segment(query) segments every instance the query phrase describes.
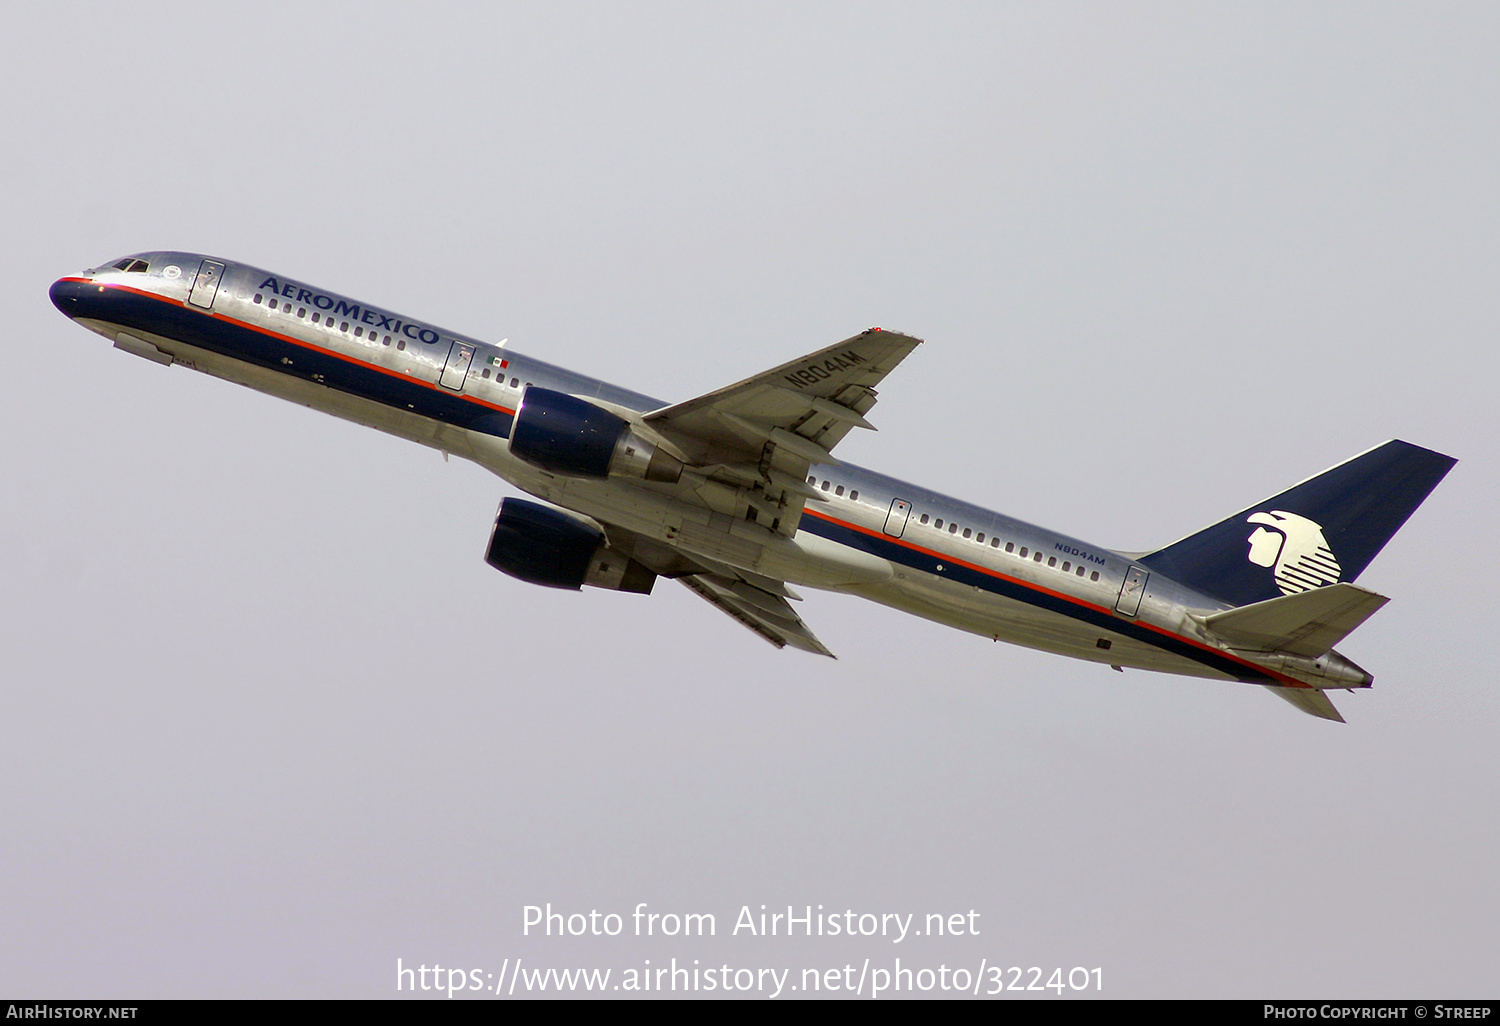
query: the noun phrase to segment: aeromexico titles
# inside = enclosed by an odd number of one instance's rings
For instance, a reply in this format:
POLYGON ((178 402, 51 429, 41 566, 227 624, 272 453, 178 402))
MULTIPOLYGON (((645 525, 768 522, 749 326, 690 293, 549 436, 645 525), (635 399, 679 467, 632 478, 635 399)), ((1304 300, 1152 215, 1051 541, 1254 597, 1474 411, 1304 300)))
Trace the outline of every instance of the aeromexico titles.
POLYGON ((1312 715, 1341 720, 1324 691, 1369 687, 1372 677, 1332 649, 1388 600, 1352 583, 1455 463, 1452 457, 1392 440, 1184 539, 1148 553, 1118 553, 838 461, 831 452, 851 429, 866 428, 878 385, 920 342, 909 335, 875 329, 686 402, 667 403, 263 270, 195 254, 150 251, 56 281, 49 294, 60 311, 134 355, 227 379, 475 461, 537 499, 503 499, 484 556, 498 570, 536 585, 649 593, 658 577, 673 578, 772 644, 831 655, 795 612, 793 585, 850 593, 973 633, 1099 663, 1262 685, 1312 715))

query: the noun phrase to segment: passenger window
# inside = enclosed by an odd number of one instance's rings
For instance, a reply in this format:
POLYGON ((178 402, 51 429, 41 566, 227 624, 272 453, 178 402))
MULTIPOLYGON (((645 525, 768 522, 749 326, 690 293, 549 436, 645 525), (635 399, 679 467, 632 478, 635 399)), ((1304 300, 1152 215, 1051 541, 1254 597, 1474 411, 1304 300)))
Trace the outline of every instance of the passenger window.
POLYGON ((942 529, 944 521, 940 518, 936 519, 934 525, 936 529, 942 529))
POLYGON ((835 492, 836 496, 843 496, 845 490, 844 486, 840 485, 836 487, 835 492))
POLYGON ((814 485, 816 484, 816 479, 814 476, 810 476, 806 479, 808 483, 814 485))
POLYGON ((487 367, 482 369, 481 375, 483 379, 490 379, 490 369, 487 367))
POLYGON ((339 331, 343 332, 347 332, 349 327, 348 322, 341 322, 339 327, 339 331))
POLYGON ((316 312, 314 312, 311 317, 312 323, 316 324, 320 323, 320 315, 316 312))
POLYGON ((1066 573, 1071 571, 1071 562, 1065 561, 1062 566, 1062 571, 1066 573))
POLYGON ((300 318, 305 318, 307 313, 306 309, 300 306, 296 314, 300 318))
POLYGON ((519 383, 519 378, 515 377, 512 377, 510 383, 510 387, 514 389, 518 387, 519 383))
POLYGON ((956 534, 958 529, 958 525, 954 522, 949 524, 949 534, 956 534))
POLYGON ((830 481, 824 479, 821 484, 821 489, 826 492, 830 490, 830 481))
POLYGON ((849 496, 851 500, 858 500, 859 494, 857 490, 850 490, 849 496))
POLYGON ((983 532, 980 532, 975 539, 978 543, 983 544, 984 542, 985 536, 983 532))
POLYGON ((1055 557, 1049 557, 1047 562, 1048 568, 1055 568, 1057 565, 1057 561, 1055 557))
POLYGON ((1034 562, 1040 563, 1043 557, 1043 553, 1039 550, 1034 553, 1033 558, 1034 562))
POLYGON ((263 302, 263 298, 262 294, 257 293, 253 300, 254 304, 260 304, 263 302))
POLYGON ((929 520, 929 515, 924 513, 920 518, 920 524, 924 525, 928 524, 929 520))
MULTIPOLYGON (((1015 549, 1014 543, 1007 542, 1005 546, 1005 551, 1008 553, 1013 553, 1015 549)), ((993 544, 998 544, 998 540, 993 544)))
POLYGON ((1028 548, 1023 546, 1019 552, 1019 557, 1023 559, 1027 558, 1028 554, 1028 548))
POLYGON ((276 299, 272 299, 267 302, 268 309, 273 311, 277 310, 278 306, 276 299))
POLYGON ((1097 582, 1099 579, 1100 574, 1096 571, 1090 575, 1090 581, 1097 582))
POLYGON ((971 536, 971 529, 965 528, 963 531, 963 537, 968 540, 971 536))
POLYGON ((398 340, 397 345, 397 350, 404 351, 406 347, 404 340, 398 340))
POLYGON ((1000 539, 997 537, 993 537, 990 544, 992 548, 999 548, 1000 544, 1000 539))
POLYGON ((1076 568, 1076 575, 1080 578, 1084 576, 1085 572, 1085 567, 1081 565, 1076 568))
POLYGON ((356 326, 354 332, 355 338, 363 338, 363 330, 362 326, 356 326))

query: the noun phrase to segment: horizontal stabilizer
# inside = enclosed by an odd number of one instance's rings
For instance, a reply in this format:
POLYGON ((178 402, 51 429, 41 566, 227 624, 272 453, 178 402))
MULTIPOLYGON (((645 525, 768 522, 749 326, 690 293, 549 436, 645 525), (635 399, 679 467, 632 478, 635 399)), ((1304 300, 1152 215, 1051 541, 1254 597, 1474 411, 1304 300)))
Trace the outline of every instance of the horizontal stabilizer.
POLYGON ((1274 693, 1304 712, 1316 717, 1341 722, 1346 722, 1342 716, 1322 691, 1317 689, 1292 688, 1276 686, 1269 686, 1265 689, 1274 693))
POLYGON ((774 594, 743 580, 710 573, 683 575, 677 579, 688 588, 735 619, 778 648, 789 646, 813 653, 833 657, 833 653, 827 649, 807 627, 782 594, 774 594))
POLYGON ((1210 630, 1236 648, 1264 651, 1282 651, 1315 658, 1328 652, 1389 600, 1385 597, 1351 584, 1342 583, 1271 599, 1210 615, 1203 621, 1210 630))

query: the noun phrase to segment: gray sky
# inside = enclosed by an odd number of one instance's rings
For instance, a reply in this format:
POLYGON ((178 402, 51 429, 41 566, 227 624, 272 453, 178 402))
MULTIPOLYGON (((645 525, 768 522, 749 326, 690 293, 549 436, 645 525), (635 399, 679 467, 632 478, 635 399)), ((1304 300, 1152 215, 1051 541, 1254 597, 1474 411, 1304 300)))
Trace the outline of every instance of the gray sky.
POLYGON ((275 6, 146 12, 134 5, 31 5, 11 25, 0 80, 3 293, 12 360, 0 380, 5 486, 1 493, 0 993, 16 996, 394 996, 396 960, 499 973, 502 961, 621 970, 670 961, 784 968, 979 966, 1101 967, 1108 997, 1494 997, 1497 977, 1497 692, 1489 659, 1497 509, 1500 15, 1487 4, 794 5, 275 6), (158 246, 211 253, 263 267, 669 399, 699 394, 878 324, 929 340, 883 386, 876 424, 839 450, 847 459, 1118 549, 1154 548, 1393 436, 1450 453, 1462 461, 1360 580, 1394 600, 1341 648, 1378 679, 1372 692, 1337 697, 1349 725, 1317 722, 1256 688, 1106 669, 985 641, 849 598, 810 592, 801 612, 839 661, 772 649, 683 590, 663 583, 651 597, 527 588, 481 562, 491 516, 510 486, 473 466, 210 378, 133 359, 62 319, 45 298, 56 276, 158 246), (978 937, 757 939, 729 933, 741 905, 884 913, 980 912, 978 937), (522 937, 522 906, 549 902, 562 911, 715 913, 713 939, 522 937))

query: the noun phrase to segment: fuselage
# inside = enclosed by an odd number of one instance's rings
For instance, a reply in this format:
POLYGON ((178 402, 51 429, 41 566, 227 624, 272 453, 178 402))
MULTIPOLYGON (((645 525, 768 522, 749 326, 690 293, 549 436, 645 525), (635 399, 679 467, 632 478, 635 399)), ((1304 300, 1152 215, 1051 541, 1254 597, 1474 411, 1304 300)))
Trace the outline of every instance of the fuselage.
POLYGON ((768 542, 763 528, 735 519, 716 495, 720 485, 689 472, 673 485, 555 475, 515 457, 507 441, 524 389, 533 385, 584 398, 608 408, 645 414, 668 403, 488 343, 263 270, 195 254, 152 251, 57 281, 52 301, 67 315, 138 356, 195 369, 473 461, 546 502, 708 558, 788 583, 854 594, 974 634, 1108 665, 1289 687, 1362 687, 1371 677, 1333 652, 1319 658, 1231 650, 1198 620, 1227 606, 1113 551, 848 464, 811 466, 806 480, 824 501, 808 501, 794 536, 768 542))

